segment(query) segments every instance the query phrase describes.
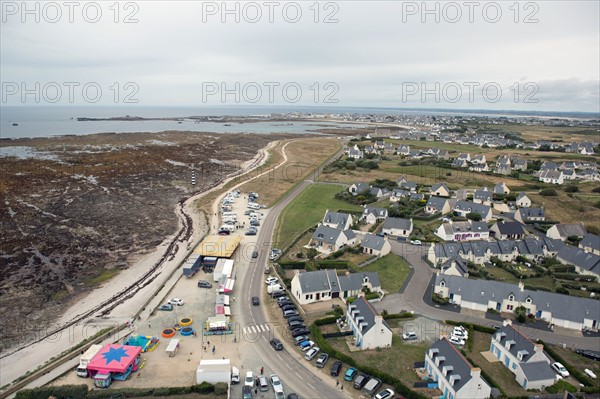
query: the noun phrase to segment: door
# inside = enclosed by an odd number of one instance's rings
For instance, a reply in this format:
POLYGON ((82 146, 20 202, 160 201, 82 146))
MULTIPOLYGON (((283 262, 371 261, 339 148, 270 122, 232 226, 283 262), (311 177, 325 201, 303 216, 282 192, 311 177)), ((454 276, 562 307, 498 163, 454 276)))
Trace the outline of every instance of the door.
POLYGON ((320 298, 320 293, 317 293, 316 296, 316 297, 317 302, 320 298))

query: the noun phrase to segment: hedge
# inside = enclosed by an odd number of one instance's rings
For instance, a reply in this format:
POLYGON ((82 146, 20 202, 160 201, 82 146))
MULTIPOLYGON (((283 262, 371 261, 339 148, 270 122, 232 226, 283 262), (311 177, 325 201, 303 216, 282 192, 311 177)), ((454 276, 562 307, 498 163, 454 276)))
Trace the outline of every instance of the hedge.
POLYGON ((20 390, 16 395, 16 399, 47 399, 51 396, 55 396, 59 399, 65 398, 80 399, 84 399, 87 397, 88 389, 87 385, 82 384, 80 385, 72 385, 54 386, 50 387, 46 386, 30 389, 20 390))
POLYGON ((537 340, 540 344, 544 345, 544 349, 555 361, 559 362, 564 365, 564 367, 568 370, 572 377, 573 377, 583 384, 590 387, 594 385, 594 382, 586 375, 581 372, 575 368, 568 362, 563 359, 554 349, 545 344, 542 340, 537 340))
POLYGON ((218 395, 226 395, 227 391, 227 384, 224 383, 215 385, 205 382, 201 384, 184 387, 135 388, 125 388, 105 390, 94 390, 88 391, 87 385, 78 385, 48 386, 31 389, 27 389, 17 392, 16 399, 46 399, 51 396, 61 399, 92 399, 111 398, 120 395, 124 397, 169 396, 174 396, 192 393, 204 393, 202 394, 214 393, 218 395))
POLYGON ((278 263, 281 268, 286 270, 291 269, 304 269, 306 266, 306 262, 294 261, 281 261, 283 262, 278 262, 278 263))
POLYGON ((327 260, 323 260, 321 261, 317 261, 315 266, 319 269, 348 269, 349 265, 349 261, 337 261, 327 260))
POLYGON ((494 334, 497 330, 491 327, 488 327, 477 324, 464 322, 458 322, 451 320, 446 320, 445 323, 449 325, 458 326, 462 326, 469 330, 472 328, 475 331, 477 331, 488 334, 494 334))
POLYGON ((408 399, 428 399, 428 397, 412 390, 396 378, 389 375, 377 369, 359 364, 351 357, 338 351, 330 345, 321 333, 317 324, 318 320, 310 326, 310 329, 314 342, 322 351, 339 360, 372 376, 379 379, 385 383, 393 386, 396 392, 404 396, 408 399))
POLYGON ((331 316, 323 318, 322 318, 315 321, 314 324, 317 326, 327 325, 328 324, 332 324, 336 323, 336 322, 339 317, 337 316, 331 316))
POLYGON ((405 313, 400 313, 388 314, 384 316, 383 315, 384 320, 398 319, 401 318, 411 318, 415 315, 413 313, 409 312, 403 312, 405 313))

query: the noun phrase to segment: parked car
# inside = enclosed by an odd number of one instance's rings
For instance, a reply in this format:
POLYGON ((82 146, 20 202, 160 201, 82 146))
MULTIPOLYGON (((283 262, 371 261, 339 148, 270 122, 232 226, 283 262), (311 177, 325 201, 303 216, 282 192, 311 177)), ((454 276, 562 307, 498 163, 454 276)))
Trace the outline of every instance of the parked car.
POLYGON ((375 395, 375 399, 389 399, 393 397, 395 393, 394 392, 393 390, 389 389, 384 389, 375 395))
POLYGON ((305 321, 299 316, 293 316, 289 318, 288 319, 288 324, 294 321, 298 321, 303 322, 305 321))
POLYGON ((596 351, 589 350, 577 349, 576 352, 578 354, 581 356, 583 356, 589 358, 593 360, 600 361, 600 352, 596 351))
POLYGON ((306 335, 310 333, 310 331, 306 328, 301 328, 303 327, 296 329, 295 329, 291 332, 293 337, 297 337, 302 335, 306 335))
POLYGON ((294 321, 290 323, 289 322, 289 326, 292 330, 297 328, 306 327, 304 323, 305 322, 299 321, 294 321))
POLYGON ((402 334, 402 338, 405 340, 417 340, 418 338, 416 333, 414 332, 406 332, 402 334))
POLYGON ((362 389, 367 382, 370 378, 368 375, 364 374, 359 374, 354 381, 353 387, 356 389, 362 389))
POLYGON ((252 371, 247 371, 244 383, 245 386, 254 387, 255 383, 254 377, 252 371))
POLYGON ((340 361, 335 361, 332 365, 330 371, 330 375, 333 376, 339 376, 342 366, 342 362, 340 361))
POLYGON ((252 399, 253 397, 252 389, 251 387, 246 385, 246 386, 243 387, 243 394, 242 399, 252 399))
POLYGON ((286 318, 288 318, 292 316, 297 316, 298 314, 299 313, 295 310, 286 310, 283 312, 283 316, 286 318))
POLYGON ((256 250, 252 252, 252 258, 254 259, 258 258, 259 255, 258 250, 257 252, 256 250))
POLYGON ((376 391, 380 389, 382 385, 382 381, 376 378, 373 377, 364 385, 363 390, 363 394, 367 396, 367 397, 371 397, 376 394, 375 393, 376 391))
POLYGON ((411 244, 413 245, 417 245, 418 246, 422 244, 423 243, 419 240, 411 240, 411 244))
POLYGON ((565 377, 565 378, 570 376, 570 374, 566 368, 560 363, 558 362, 553 362, 551 366, 561 377, 565 377))
POLYGON ((270 341, 271 346, 277 351, 279 351, 283 349, 283 345, 281 341, 279 339, 275 338, 270 341))
POLYGON ((169 303, 165 304, 164 304, 158 307, 158 310, 163 311, 172 311, 173 309, 173 305, 169 303))
POLYGON ((289 297, 285 296, 283 296, 281 297, 276 299, 278 303, 279 302, 284 301, 288 300, 286 301, 291 301, 289 297))
POLYGON ((286 300, 282 301, 278 303, 279 307, 281 307, 281 308, 287 305, 293 305, 293 302, 289 300, 286 300))
POLYGON ((198 280, 197 286, 200 288, 212 288, 212 283, 211 283, 208 281, 204 280, 200 280, 199 282, 198 280))
POLYGON ((271 374, 270 377, 270 381, 273 388, 275 392, 279 391, 283 391, 283 386, 280 379, 279 378, 276 374, 271 374))
POLYGON ((308 336, 304 335, 299 335, 301 336, 294 337, 294 343, 295 345, 299 345, 303 342, 307 340, 308 340, 308 336))
POLYGON ((286 304, 282 306, 281 305, 281 310, 284 311, 292 310, 296 310, 296 307, 292 304, 286 304))
POLYGON ((344 380, 348 381, 352 381, 354 379, 358 372, 358 370, 352 367, 351 367, 347 369, 344 376, 344 380))
POLYGON ((253 306, 259 306, 260 303, 259 298, 260 297, 254 296, 252 298, 252 302, 253 306))
POLYGON ((266 284, 269 285, 275 284, 280 282, 279 281, 276 277, 275 277, 268 277, 265 281, 266 284))
POLYGON ((305 352, 312 348, 315 345, 313 341, 307 340, 306 340, 299 343, 300 349, 305 352))
POLYGON ((449 342, 455 345, 462 346, 466 345, 464 340, 459 338, 455 336, 451 336, 449 339, 449 342))
POLYGON ((306 352, 305 357, 306 360, 310 361, 319 353, 320 349, 319 347, 313 347, 306 352))
POLYGON ((323 368, 327 362, 329 358, 329 355, 326 353, 321 353, 318 358, 316 364, 317 367, 319 368, 323 368))
POLYGON ((272 298, 277 298, 285 296, 285 291, 283 290, 279 290, 271 293, 272 298))
POLYGON ((246 229, 245 235, 249 236, 253 236, 257 235, 257 231, 254 229, 252 230, 248 229, 247 231, 246 229))
POLYGON ((287 395, 287 399, 299 399, 299 396, 295 393, 291 393, 287 395))
POLYGON ((182 299, 178 298, 172 298, 167 302, 172 305, 182 306, 184 303, 184 301, 182 299))

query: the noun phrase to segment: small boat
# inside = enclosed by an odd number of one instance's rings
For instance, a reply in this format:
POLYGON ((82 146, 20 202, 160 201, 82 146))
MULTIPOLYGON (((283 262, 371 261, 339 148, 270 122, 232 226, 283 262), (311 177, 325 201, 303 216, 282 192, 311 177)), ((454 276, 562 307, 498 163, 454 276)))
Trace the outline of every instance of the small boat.
POLYGON ((179 120, 178 124, 182 124, 184 122, 180 121, 179 120))
POLYGON ((231 124, 224 124, 224 126, 231 126, 231 124))
POLYGON ((12 126, 19 126, 18 123, 13 123, 12 126))

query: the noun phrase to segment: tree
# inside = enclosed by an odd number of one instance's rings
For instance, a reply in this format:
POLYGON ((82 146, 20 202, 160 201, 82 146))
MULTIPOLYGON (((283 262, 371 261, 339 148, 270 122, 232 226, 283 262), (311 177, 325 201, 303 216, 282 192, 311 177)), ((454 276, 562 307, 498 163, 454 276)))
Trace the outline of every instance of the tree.
POLYGON ((318 255, 318 251, 314 248, 310 248, 306 250, 306 255, 308 259, 312 260, 318 255))
POLYGON ((482 220, 482 216, 479 213, 471 212, 466 215, 467 220, 468 219, 474 221, 480 221, 482 220))
POLYGON ((558 195, 556 191, 557 190, 551 189, 543 189, 540 191, 540 195, 545 196, 556 196, 558 195))

